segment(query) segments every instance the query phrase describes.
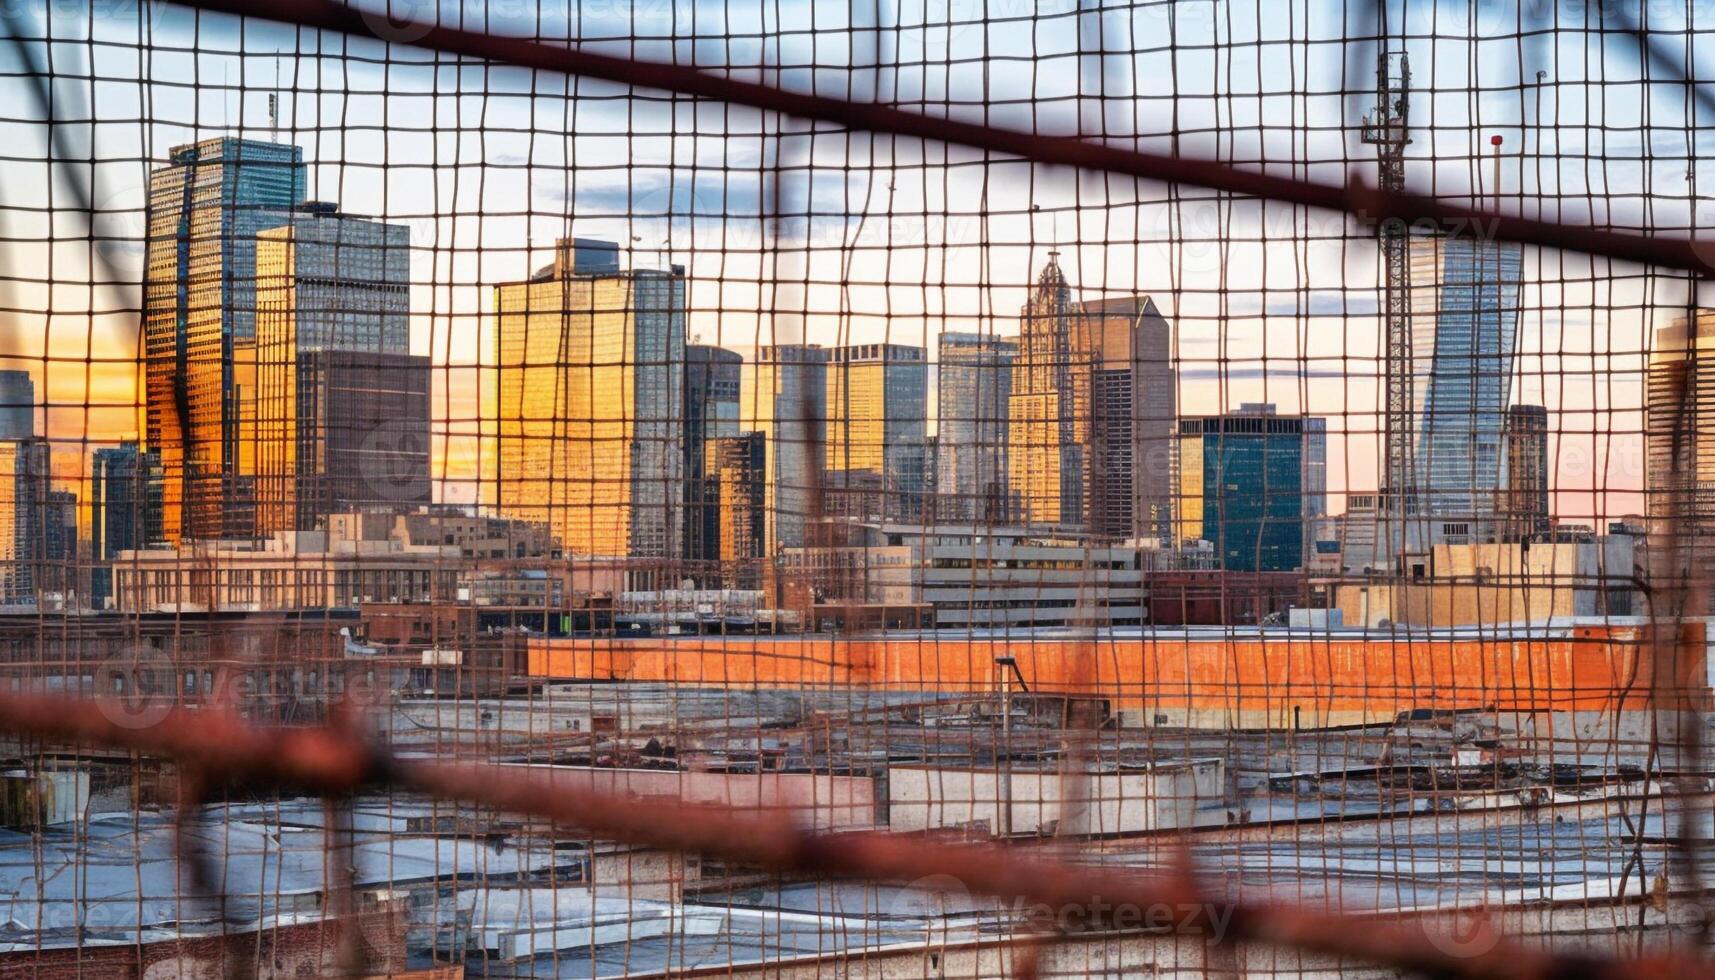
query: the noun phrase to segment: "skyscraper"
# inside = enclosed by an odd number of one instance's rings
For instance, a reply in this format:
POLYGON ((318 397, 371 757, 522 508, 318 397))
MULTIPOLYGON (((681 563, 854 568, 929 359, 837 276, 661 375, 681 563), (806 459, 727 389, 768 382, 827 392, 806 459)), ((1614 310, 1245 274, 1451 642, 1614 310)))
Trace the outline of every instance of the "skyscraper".
POLYGON ((948 331, 940 335, 938 354, 937 491, 941 513, 950 520, 1001 523, 1008 519, 1007 461, 1008 417, 1013 365, 1018 349, 1016 341, 978 334, 948 331))
POLYGON ((251 341, 255 334, 255 247, 257 233, 282 221, 282 211, 302 200, 307 178, 300 147, 221 136, 174 148, 167 163, 150 174, 143 311, 145 373, 146 445, 159 455, 163 469, 163 532, 169 541, 220 536, 227 531, 228 514, 250 515, 225 507, 237 480, 238 403, 234 397, 233 346, 251 341))
POLYGON ((909 519, 922 516, 926 443, 927 367, 924 348, 892 344, 870 344, 831 348, 826 373, 827 436, 826 443, 826 492, 835 496, 851 490, 857 500, 874 501, 849 509, 853 516, 865 519, 909 519))
POLYGON ((244 364, 236 373, 241 403, 239 471, 253 480, 257 532, 315 528, 318 518, 356 508, 413 508, 430 502, 430 359, 409 353, 409 230, 404 226, 343 214, 320 202, 299 207, 285 224, 260 232, 256 243, 257 299, 253 392, 243 392, 244 364))
POLYGON ((1549 530, 1551 517, 1548 470, 1548 413, 1543 405, 1513 405, 1508 409, 1504 434, 1505 460, 1504 486, 1498 506, 1502 541, 1520 541, 1549 530))
POLYGON ((1086 452, 1087 522, 1090 532, 1110 538, 1142 538, 1165 542, 1172 535, 1173 461, 1177 404, 1171 328, 1149 297, 1127 296, 1078 303, 1073 319, 1076 374, 1074 380, 1087 400, 1090 422, 1089 447, 1086 452))
POLYGON ((32 377, 28 371, 16 370, 0 370, 0 440, 27 440, 36 436, 35 425, 36 401, 32 377))
POLYGON ((739 436, 739 398, 743 358, 735 352, 707 345, 686 345, 684 379, 684 468, 686 493, 682 539, 685 556, 691 562, 710 563, 720 561, 721 510, 718 484, 711 481, 714 471, 709 458, 711 441, 739 436))
POLYGON ((38 594, 56 593, 63 597, 82 596, 89 587, 79 561, 78 498, 74 492, 62 489, 51 489, 44 485, 38 520, 40 539, 37 548, 35 584, 38 594))
POLYGON ((1167 539, 1172 533, 1171 517, 1176 386, 1172 357, 1171 328, 1148 297, 1130 296, 1076 303, 1053 252, 1025 306, 1009 404, 1008 480, 1023 519, 1030 523, 1078 526, 1103 537, 1167 539))
POLYGON ((1251 403, 1228 415, 1186 418, 1179 422, 1179 499, 1176 537, 1181 545, 1200 540, 1211 543, 1224 569, 1231 571, 1291 571, 1304 566, 1309 502, 1316 494, 1306 481, 1314 469, 1306 459, 1320 426, 1305 424, 1318 420, 1275 414, 1274 405, 1251 403))
POLYGON ((1501 446, 1515 357, 1521 254, 1519 246, 1473 239, 1438 236, 1413 238, 1410 244, 1411 278, 1410 299, 1414 372, 1413 393, 1416 435, 1413 484, 1407 495, 1407 511, 1418 518, 1407 523, 1410 547, 1421 548, 1440 540, 1481 538, 1494 534, 1494 511, 1502 476, 1501 446))
POLYGON ((741 377, 740 430, 762 433, 765 447, 764 478, 766 525, 763 554, 772 557, 782 548, 805 546, 807 521, 821 510, 820 491, 826 451, 826 386, 828 351, 816 345, 780 345, 759 347, 754 360, 745 364, 741 377))
POLYGON ((50 458, 47 442, 35 439, 0 440, 0 605, 31 604, 36 599, 37 567, 45 553, 44 511, 48 503, 50 458))
POLYGON ((1698 309, 1690 318, 1682 317, 1657 331, 1646 378, 1646 495, 1655 572, 1664 590, 1672 583, 1685 584, 1694 570, 1706 569, 1715 556, 1715 309, 1698 309))
POLYGON ((722 583, 728 588, 753 589, 760 587, 767 521, 765 468, 766 446, 762 432, 747 432, 740 435, 718 437, 710 440, 707 448, 708 474, 706 479, 718 516, 713 557, 720 562, 722 583))
POLYGON ((547 524, 569 553, 668 559, 677 555, 684 472, 685 279, 680 269, 619 271, 606 260, 614 253, 584 240, 563 239, 552 262, 528 280, 495 287, 498 394, 498 504, 504 516, 547 524))
POLYGON ((1021 313, 1021 330, 1009 404, 1008 482, 1024 522, 1047 525, 1076 525, 1083 521, 1083 464, 1088 431, 1087 401, 1080 407, 1074 382, 1070 288, 1058 264, 1058 251, 1053 251, 1021 313))
POLYGON ((103 609, 112 592, 112 572, 109 564, 122 550, 140 550, 161 539, 160 512, 160 473, 152 454, 145 452, 134 442, 126 442, 117 447, 99 448, 93 453, 90 489, 90 556, 94 564, 91 578, 92 606, 103 609))

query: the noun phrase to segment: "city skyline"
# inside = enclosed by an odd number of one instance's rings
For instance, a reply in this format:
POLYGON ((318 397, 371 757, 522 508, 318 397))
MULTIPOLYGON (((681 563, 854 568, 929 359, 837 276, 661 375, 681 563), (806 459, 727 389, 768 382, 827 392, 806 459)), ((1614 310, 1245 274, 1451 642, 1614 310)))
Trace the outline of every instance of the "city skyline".
MULTIPOLYGON (((1171 204, 1117 200, 1081 181, 1040 180, 1022 168, 991 167, 968 189, 989 191, 985 210, 974 196, 932 196, 922 156, 884 154, 860 138, 832 148, 862 154, 865 168, 899 174, 882 189, 790 177, 789 209, 819 213, 830 203, 914 216, 908 230, 804 218, 802 233, 769 238, 759 217, 760 185, 741 186, 707 169, 648 156, 632 175, 606 169, 599 138, 581 138, 574 154, 531 147, 513 90, 493 92, 497 126, 485 156, 460 155, 458 167, 501 166, 524 179, 492 182, 479 202, 449 196, 453 169, 384 166, 389 148, 372 130, 389 104, 402 111, 434 106, 438 68, 406 61, 390 87, 363 62, 349 65, 359 94, 319 103, 270 81, 289 36, 265 24, 240 41, 230 22, 213 17, 200 28, 170 9, 153 24, 163 38, 232 33, 229 49, 205 53, 210 71, 231 71, 232 88, 219 99, 197 99, 171 85, 172 69, 150 93, 159 114, 145 127, 102 131, 116 143, 113 159, 159 161, 170 147, 216 132, 304 144, 312 196, 372 202, 375 216, 413 227, 413 352, 430 356, 435 368, 434 486, 438 499, 469 500, 494 458, 473 430, 480 407, 486 289, 496 279, 476 266, 536 265, 573 214, 580 234, 602 235, 691 268, 692 334, 735 350, 810 337, 825 344, 905 342, 933 349, 940 330, 1004 331, 1046 250, 1057 245, 1085 288, 1153 294, 1181 329, 1182 404, 1205 413, 1258 399, 1335 419, 1330 456, 1334 498, 1374 486, 1372 394, 1357 367, 1339 393, 1323 383, 1334 370, 1365 364, 1376 332, 1374 265, 1336 245, 1347 229, 1292 211, 1189 191, 1171 204), (1302 271, 1266 283, 1250 272, 1258 237, 1294 242, 1277 267, 1302 271), (889 252, 909 258, 910 288, 885 289, 874 262, 889 252), (781 286, 804 276, 816 292, 782 304, 781 286), (766 269, 761 254, 772 248, 809 253, 766 269), (947 297, 947 310, 924 310, 916 298, 927 290, 947 297), (336 140, 329 126, 336 108, 353 132, 336 140), (1331 331, 1342 337, 1325 358, 1317 339, 1331 331), (592 163, 586 175, 564 172, 572 158, 592 163), (849 252, 855 276, 828 265, 849 252), (848 302, 830 284, 855 279, 848 302), (498 216, 461 223, 479 207, 498 216), (260 58, 255 47, 285 41, 260 58)), ((1414 179, 1451 197, 1474 193, 1487 178, 1479 155, 1488 132, 1507 138, 1499 199, 1508 209, 1534 207, 1532 194, 1571 196, 1591 191, 1577 181, 1651 186, 1655 219, 1684 226, 1691 217, 1683 171, 1659 146, 1651 157, 1591 143, 1586 127, 1636 125, 1641 109, 1600 96, 1606 70, 1619 71, 1635 53, 1604 37, 1599 42, 1615 65, 1592 65, 1558 39, 1530 55, 1549 80, 1478 44, 1406 41, 1419 71, 1477 92, 1471 105, 1427 123, 1437 142, 1414 149, 1414 179)), ((1642 400, 1642 364, 1614 353, 1636 349, 1660 323, 1642 321, 1643 280, 1628 273, 1598 289, 1580 284, 1594 270, 1578 256, 1555 256, 1550 276, 1530 249, 1519 330, 1521 375, 1535 387, 1520 400, 1545 403, 1557 418, 1603 411, 1629 420, 1642 400), (1566 363, 1593 363, 1618 376, 1615 388, 1567 382, 1566 363)), ((143 431, 134 411, 141 389, 116 362, 136 352, 124 314, 72 312, 13 331, 12 363, 36 369, 55 436, 107 444, 143 431), (42 365, 39 340, 68 330, 102 356, 85 372, 42 365)), ((1642 426, 1622 423, 1595 434, 1580 425, 1553 426, 1556 510, 1596 518, 1642 510, 1642 426)), ((133 269, 145 199, 138 174, 98 164, 99 230, 115 239, 88 255, 55 257, 61 275, 107 258, 133 269)), ((1309 133, 1302 149, 1265 130, 1268 153, 1315 168, 1365 158, 1332 121, 1350 115, 1340 98, 1314 91, 1292 125, 1309 133)), ((1243 55, 1296 78, 1338 77, 1340 58, 1266 48, 1243 55)), ((1072 69, 1077 57, 1076 13, 1056 10, 1042 14, 1041 56, 1072 69)), ((774 138, 744 111, 726 121, 739 161, 751 161, 774 138)), ((591 12, 575 26, 567 9, 549 7, 536 29, 576 32, 606 22, 591 12)), ((1610 194, 1607 221, 1643 221, 1637 197, 1610 194)), ((20 283, 17 308, 90 309, 90 300, 35 303, 36 288, 20 283)), ((1224 97, 1249 121, 1258 110, 1248 78, 1224 97)), ((308 80, 338 61, 309 50, 294 69, 308 80)), ((63 480, 87 478, 87 461, 61 456, 54 463, 63 480)), ((661 109, 644 104, 634 124, 667 134, 661 109)), ((103 38, 125 37, 125 17, 91 26, 103 38)), ((1173 27, 1193 37, 1212 29, 1207 19, 1188 17, 1173 27)), ((1145 78, 1155 56, 1138 52, 1124 74, 1145 78)), ((1184 151, 1219 153, 1212 136, 1198 133, 1184 151)), ((10 250, 27 269, 45 260, 21 245, 10 250)), ((614 115, 598 102, 579 108, 592 121, 614 115)), ((1259 24, 1286 31, 1279 14, 1260 10, 1259 24)), ((971 28, 1000 40, 1012 27, 971 28)), ((40 176, 11 166, 23 188, 40 176)), ((95 310, 132 308, 95 296, 95 310)), ((1131 121, 1147 136, 1158 120, 1131 121)))

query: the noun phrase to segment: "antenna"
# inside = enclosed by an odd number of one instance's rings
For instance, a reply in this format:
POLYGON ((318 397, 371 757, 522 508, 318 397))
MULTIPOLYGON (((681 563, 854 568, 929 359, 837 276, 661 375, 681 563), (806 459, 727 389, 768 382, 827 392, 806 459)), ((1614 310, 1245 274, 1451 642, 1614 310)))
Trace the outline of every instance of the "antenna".
POLYGON ((273 89, 268 98, 270 134, 272 140, 278 142, 280 63, 278 58, 276 58, 274 69, 275 76, 273 89))
MULTIPOLYGON (((1397 555, 1406 545, 1404 519, 1415 507, 1413 452, 1415 422, 1412 340, 1410 318, 1410 280, 1408 229, 1402 220, 1381 221, 1378 230, 1385 289, 1386 412, 1384 438, 1385 446, 1380 501, 1388 518, 1390 554, 1397 555)), ((1376 104, 1362 121, 1361 141, 1376 146, 1379 190, 1386 195, 1403 192, 1405 147, 1412 141, 1408 129, 1410 73, 1406 52, 1383 50, 1377 55, 1376 104)))
POLYGON ((1490 137, 1490 142, 1493 149, 1493 194, 1495 211, 1499 211, 1501 203, 1501 149, 1504 137, 1500 134, 1495 134, 1490 137))

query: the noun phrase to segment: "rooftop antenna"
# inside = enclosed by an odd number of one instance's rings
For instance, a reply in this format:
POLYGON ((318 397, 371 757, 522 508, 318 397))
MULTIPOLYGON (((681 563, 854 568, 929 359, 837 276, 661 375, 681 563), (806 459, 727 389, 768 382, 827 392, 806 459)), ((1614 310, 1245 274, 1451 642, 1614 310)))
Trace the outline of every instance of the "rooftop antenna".
MULTIPOLYGON (((1389 554, 1398 555, 1405 545, 1405 516, 1415 508, 1414 472, 1411 459, 1414 438, 1413 357, 1410 323, 1410 281, 1408 229, 1403 221, 1386 220, 1378 226, 1385 285, 1385 350, 1386 408, 1381 502, 1389 519, 1389 554)), ((1378 188, 1384 195, 1403 192, 1405 149, 1410 142, 1409 121, 1410 70, 1406 52, 1381 49, 1377 54, 1376 104, 1362 121, 1361 140, 1376 147, 1378 188)))
POLYGON ((274 69, 274 85, 268 99, 269 114, 270 136, 273 141, 278 142, 280 66, 279 58, 276 58, 274 69))
POLYGON ((1502 134, 1495 134, 1490 137, 1490 142, 1493 149, 1493 194, 1495 211, 1499 211, 1501 204, 1501 148, 1504 140, 1502 134))

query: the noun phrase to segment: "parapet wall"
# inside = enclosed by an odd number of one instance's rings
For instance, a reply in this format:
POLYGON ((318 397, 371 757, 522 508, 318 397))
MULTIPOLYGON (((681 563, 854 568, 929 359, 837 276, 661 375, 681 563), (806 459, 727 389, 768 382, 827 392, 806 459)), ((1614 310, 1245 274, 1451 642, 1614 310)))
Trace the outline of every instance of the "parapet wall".
POLYGON ((996 637, 915 633, 881 638, 696 636, 640 639, 535 639, 528 648, 529 673, 533 678, 667 683, 730 688, 805 688, 850 685, 945 694, 985 694, 999 689, 997 657, 1012 656, 1031 691, 1108 698, 1114 711, 1140 712, 1143 723, 1246 728, 1306 728, 1387 721, 1408 710, 1490 708, 1507 713, 1607 712, 1708 707, 1703 622, 1657 631, 1646 625, 1582 625, 1499 631, 1443 633, 1198 631, 996 637))

